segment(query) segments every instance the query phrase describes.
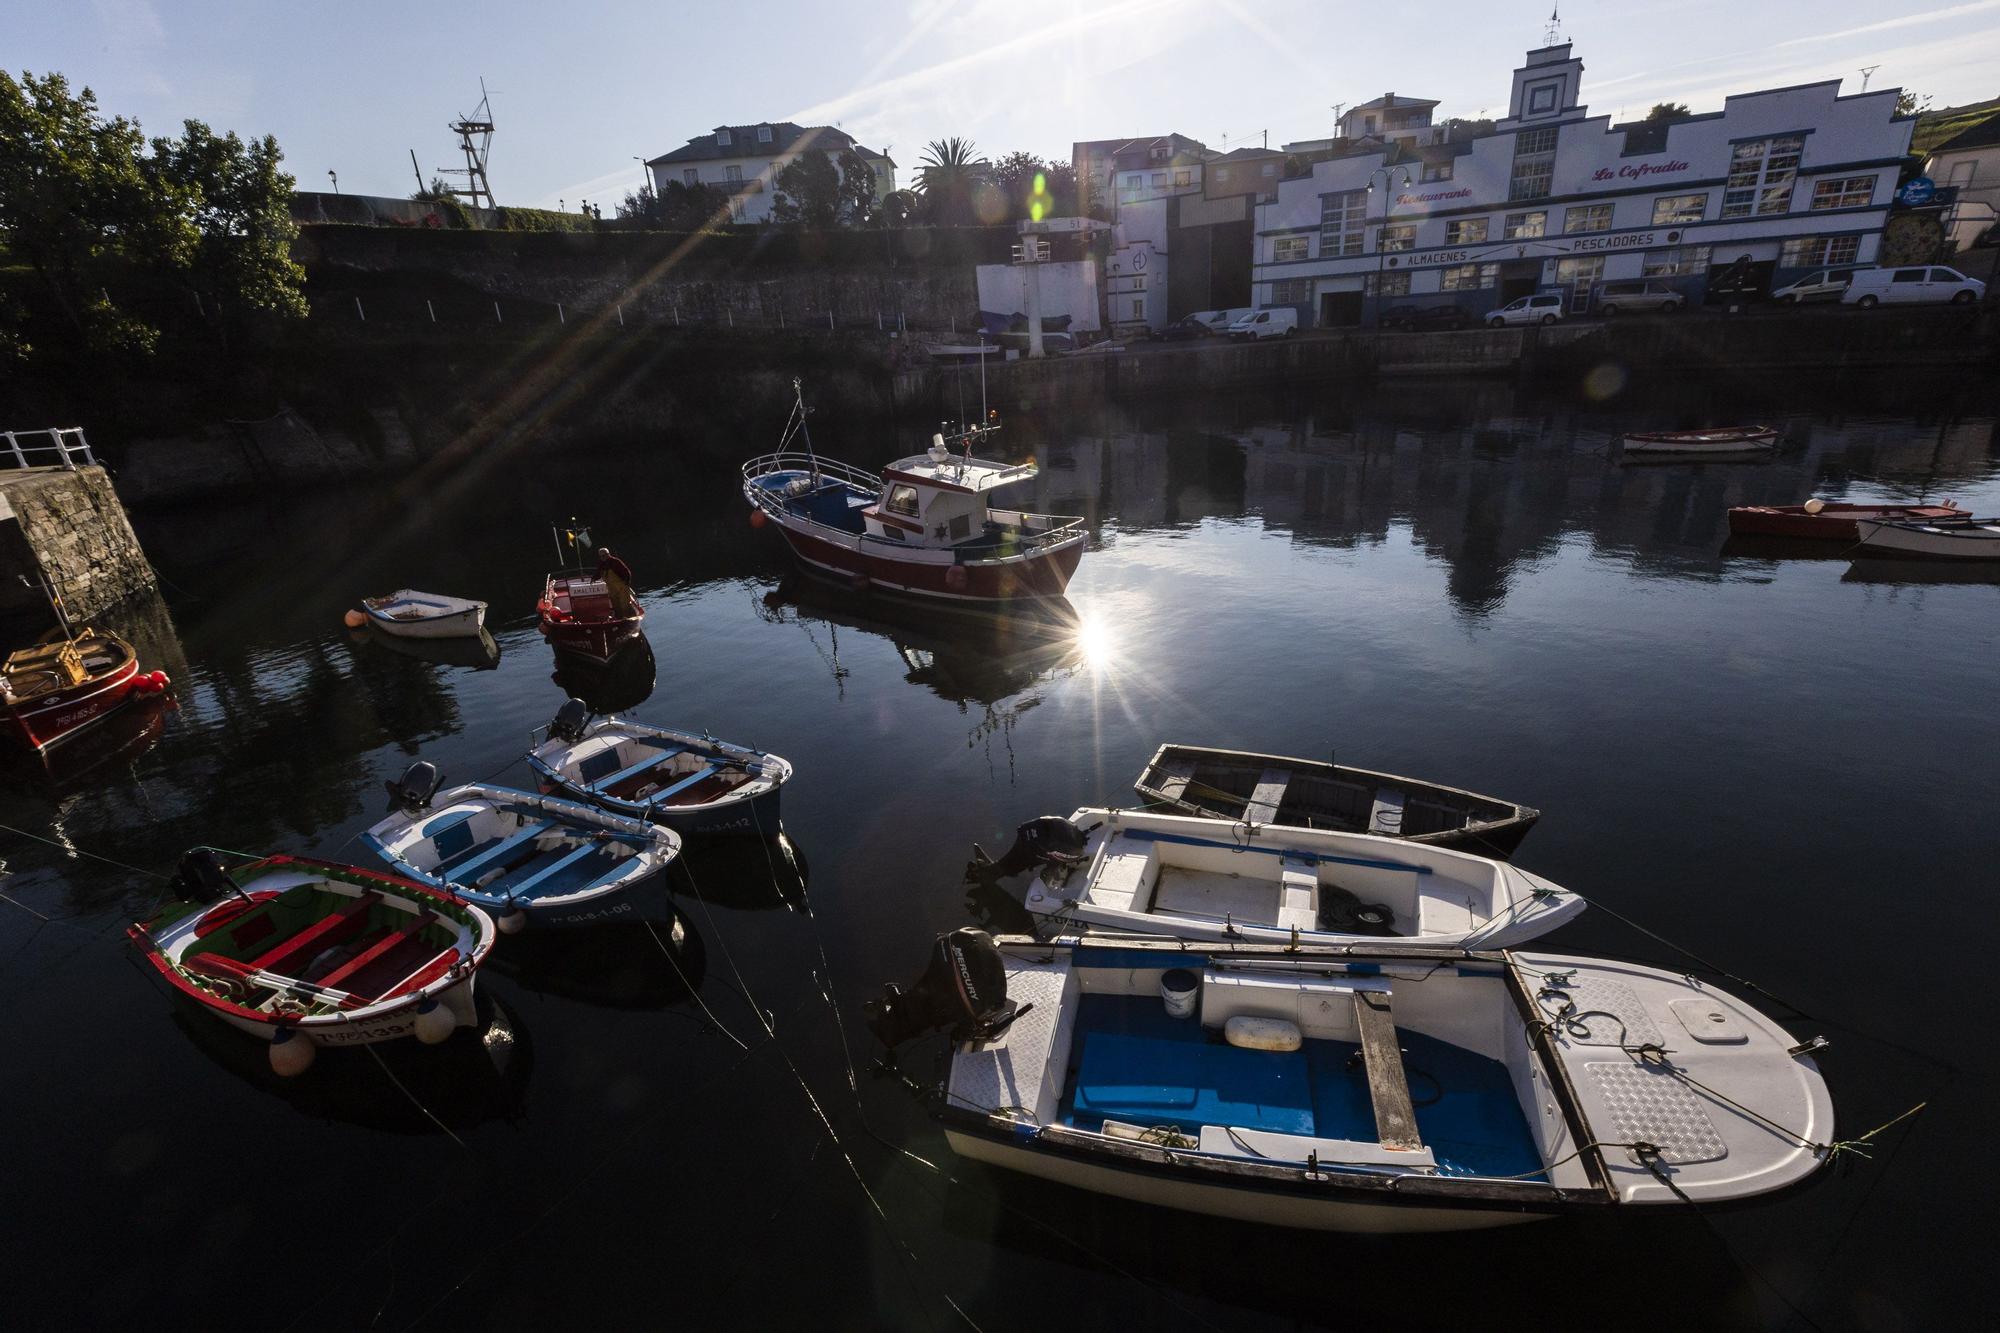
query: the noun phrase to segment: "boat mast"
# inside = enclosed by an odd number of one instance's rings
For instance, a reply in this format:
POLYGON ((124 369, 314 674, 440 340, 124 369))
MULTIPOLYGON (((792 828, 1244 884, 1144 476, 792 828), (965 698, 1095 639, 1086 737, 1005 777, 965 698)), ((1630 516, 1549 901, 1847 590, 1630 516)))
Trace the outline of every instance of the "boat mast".
POLYGON ((810 439, 810 434, 806 422, 808 411, 803 401, 801 379, 795 376, 793 382, 795 393, 795 408, 798 415, 799 431, 810 462, 812 476, 817 484, 820 474, 815 452, 810 439))

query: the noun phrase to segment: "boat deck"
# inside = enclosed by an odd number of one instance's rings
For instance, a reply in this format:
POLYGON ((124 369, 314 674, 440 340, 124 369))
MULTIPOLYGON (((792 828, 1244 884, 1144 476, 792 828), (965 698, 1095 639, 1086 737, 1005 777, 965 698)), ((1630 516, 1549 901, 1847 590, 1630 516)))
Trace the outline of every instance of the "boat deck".
MULTIPOLYGON (((1169 1126, 1205 1141, 1204 1127, 1371 1143, 1379 1131, 1359 1043, 1308 1038, 1300 1051, 1279 1053, 1233 1047, 1206 1032, 1196 1020, 1170 1018, 1157 996, 1082 995, 1061 1107, 1063 1123, 1094 1131, 1109 1121, 1146 1127, 1169 1126)), ((1418 1133, 1445 1175, 1512 1176, 1541 1180, 1541 1159, 1503 1064, 1419 1033, 1397 1030, 1418 1133)))

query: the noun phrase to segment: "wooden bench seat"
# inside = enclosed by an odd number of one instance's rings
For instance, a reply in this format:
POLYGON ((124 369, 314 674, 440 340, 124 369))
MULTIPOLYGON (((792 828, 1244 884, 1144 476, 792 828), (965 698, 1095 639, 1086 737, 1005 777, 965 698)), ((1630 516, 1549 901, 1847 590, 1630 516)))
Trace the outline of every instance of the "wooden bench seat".
POLYGON ((655 803, 662 802, 683 791, 694 786, 712 776, 719 770, 717 765, 709 764, 665 789, 648 794, 644 800, 655 803))
POLYGON ((1256 823, 1275 823, 1291 776, 1287 769, 1269 768, 1261 774, 1246 805, 1245 818, 1256 823))
POLYGON ((410 921, 400 929, 386 933, 366 949, 340 965, 318 980, 315 984, 328 987, 338 986, 423 931, 436 917, 434 912, 426 909, 414 915, 410 921))
POLYGON ((1387 992, 1358 990, 1353 993, 1354 1014, 1380 1143, 1391 1150, 1414 1151, 1423 1148, 1390 1009, 1390 998, 1387 992))
POLYGON ((454 864, 450 861, 440 863, 437 873, 451 883, 463 886, 469 885, 478 873, 523 845, 559 827, 556 821, 550 820, 524 827, 501 841, 474 852, 465 861, 454 864))
POLYGON ((381 895, 372 889, 349 900, 336 911, 310 925, 298 933, 278 943, 258 957, 247 961, 246 966, 253 970, 282 970, 279 965, 293 958, 337 942, 365 922, 367 910, 380 900, 381 895))
POLYGON ((655 754, 608 776, 588 784, 588 790, 597 793, 608 793, 615 786, 665 763, 684 752, 687 747, 677 744, 661 749, 655 754))

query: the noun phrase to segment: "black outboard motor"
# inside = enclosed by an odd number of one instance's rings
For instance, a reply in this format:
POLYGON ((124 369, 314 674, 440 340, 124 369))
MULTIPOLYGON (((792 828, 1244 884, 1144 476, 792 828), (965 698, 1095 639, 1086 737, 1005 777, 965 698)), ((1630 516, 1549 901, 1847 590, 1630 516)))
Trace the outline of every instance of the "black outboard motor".
POLYGON ((170 882, 176 896, 189 903, 208 904, 239 891, 234 881, 228 877, 215 851, 207 847, 196 847, 183 855, 170 882))
POLYGON ((409 766, 400 780, 388 780, 385 784, 390 800, 389 810, 415 814, 430 808, 431 799, 441 784, 441 775, 434 764, 420 760, 409 766))
POLYGON ((573 744, 582 740, 592 714, 590 706, 582 699, 571 697, 566 700, 548 725, 548 733, 551 739, 573 744))
POLYGON ((1069 870, 1083 861, 1089 833, 1098 826, 1080 830, 1068 820, 1058 816, 1044 816, 1019 825, 1014 843, 1000 860, 994 861, 975 843, 973 860, 967 864, 967 880, 1007 878, 1044 863, 1069 870))
POLYGON ((1004 961, 990 934, 964 926, 937 939, 925 972, 908 990, 893 983, 885 987, 882 997, 863 1006, 868 1027, 885 1046, 893 1048, 914 1037, 945 1028, 957 1039, 973 1039, 993 1035, 1021 1013, 1007 998, 1004 961))

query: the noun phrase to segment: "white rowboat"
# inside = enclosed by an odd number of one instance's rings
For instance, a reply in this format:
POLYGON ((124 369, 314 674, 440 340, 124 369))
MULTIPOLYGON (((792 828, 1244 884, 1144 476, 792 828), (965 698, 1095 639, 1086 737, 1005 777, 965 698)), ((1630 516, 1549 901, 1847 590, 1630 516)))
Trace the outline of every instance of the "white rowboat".
POLYGON ((439 594, 403 589, 384 596, 364 599, 362 604, 369 621, 385 633, 410 638, 439 638, 472 637, 480 635, 487 606, 485 602, 439 594))
POLYGON ((2000 561, 2000 521, 1985 520, 1962 523, 1933 524, 1856 521, 1859 544, 1851 554, 1859 557, 1875 556, 1924 559, 2000 561))

